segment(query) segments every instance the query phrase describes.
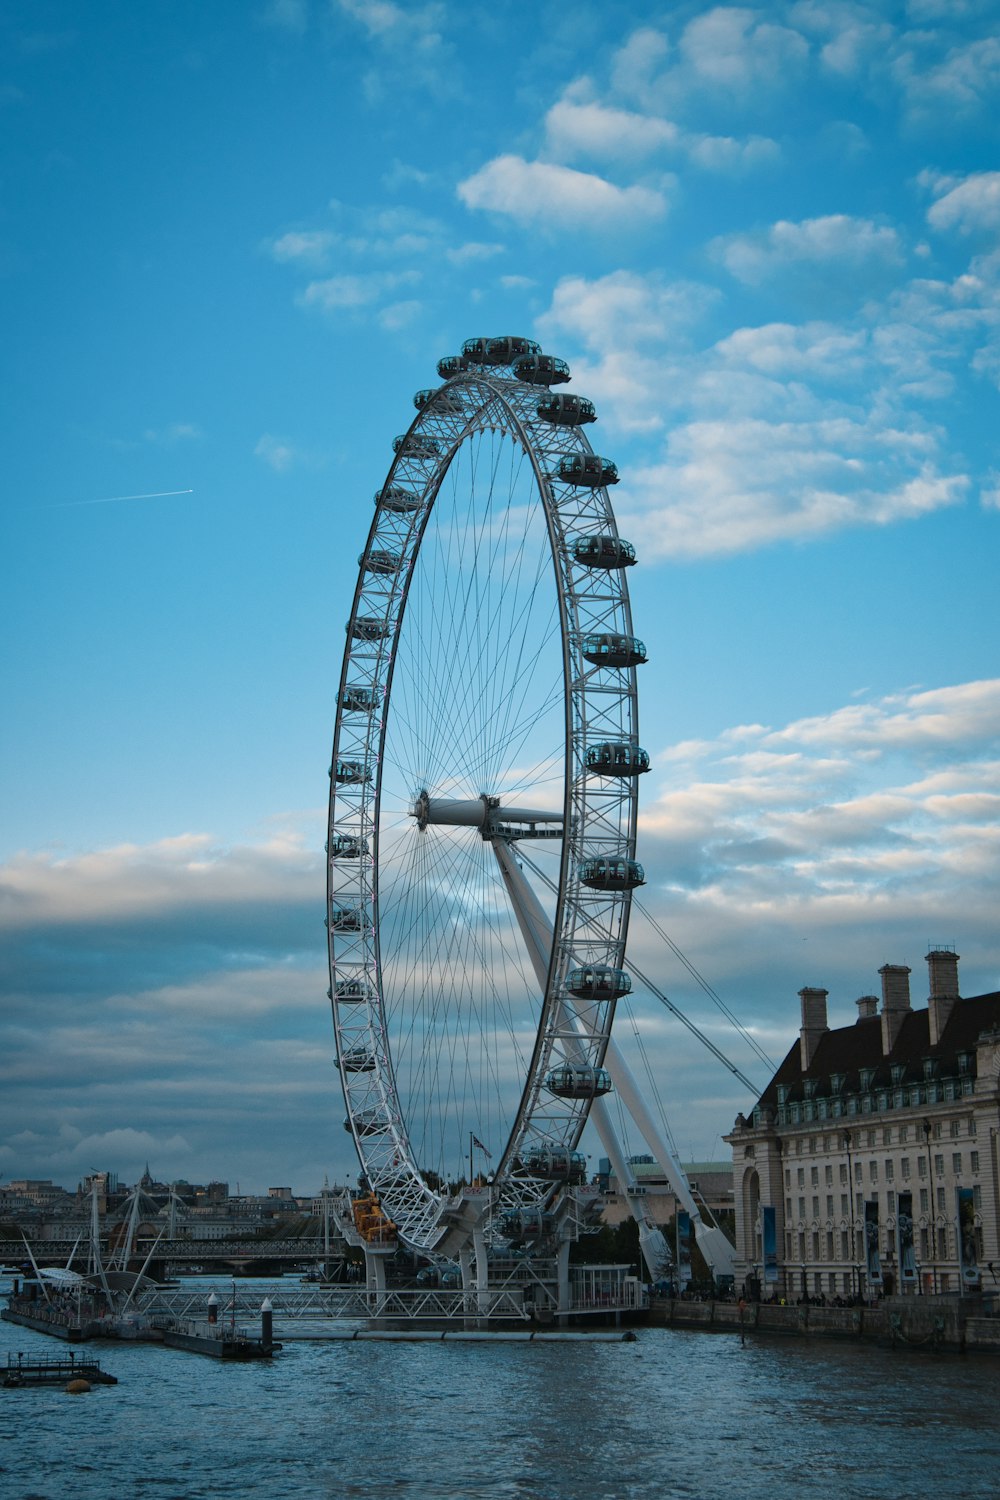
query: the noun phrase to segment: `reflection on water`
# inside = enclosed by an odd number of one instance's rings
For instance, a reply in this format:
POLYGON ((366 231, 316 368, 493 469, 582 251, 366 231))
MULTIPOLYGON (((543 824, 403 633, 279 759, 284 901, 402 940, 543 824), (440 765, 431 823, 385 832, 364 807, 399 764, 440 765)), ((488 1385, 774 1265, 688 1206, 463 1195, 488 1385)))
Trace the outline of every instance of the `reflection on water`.
MULTIPOLYGON (((553 1500, 668 1500, 732 1495, 738 1500, 801 1500, 802 1496, 857 1500, 900 1500, 939 1487, 966 1500, 993 1500, 998 1490, 994 1395, 1000 1368, 989 1356, 966 1358, 791 1341, 739 1343, 738 1337, 646 1329, 635 1343, 528 1345, 289 1342, 271 1365, 225 1366, 178 1351, 125 1345, 91 1346, 121 1383, 75 1399, 58 1390, 0 1391, 0 1489, 6 1500, 105 1500, 111 1495, 187 1500, 280 1495, 282 1500, 328 1497, 553 1500)), ((51 1355, 64 1347, 26 1330, 0 1323, 0 1365, 9 1351, 51 1355)))

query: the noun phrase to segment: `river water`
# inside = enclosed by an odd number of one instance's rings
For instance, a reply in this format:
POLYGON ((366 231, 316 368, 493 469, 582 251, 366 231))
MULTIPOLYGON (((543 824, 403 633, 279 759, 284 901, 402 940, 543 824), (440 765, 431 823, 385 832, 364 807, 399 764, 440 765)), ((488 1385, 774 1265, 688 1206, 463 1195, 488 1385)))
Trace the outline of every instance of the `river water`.
MULTIPOLYGON (((431 1497, 435 1500, 714 1500, 801 1500, 802 1496, 849 1500, 905 1500, 936 1489, 970 1500, 994 1500, 1000 1490, 999 1365, 990 1358, 751 1338, 645 1328, 634 1343, 444 1343, 287 1341, 272 1363, 229 1366, 184 1352, 129 1344, 83 1345, 120 1383, 75 1398, 58 1389, 0 1390, 0 1494, 7 1500, 220 1500, 253 1496, 291 1500, 431 1497)), ((11 1350, 29 1356, 65 1354, 65 1343, 0 1322, 0 1367, 11 1350)))

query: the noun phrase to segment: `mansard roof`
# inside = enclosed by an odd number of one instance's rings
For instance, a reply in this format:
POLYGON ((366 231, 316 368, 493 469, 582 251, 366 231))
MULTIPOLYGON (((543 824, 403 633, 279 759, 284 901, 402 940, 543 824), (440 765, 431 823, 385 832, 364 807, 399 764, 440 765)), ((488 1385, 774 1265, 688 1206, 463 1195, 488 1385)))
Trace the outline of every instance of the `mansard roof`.
POLYGON ((786 1089, 786 1100, 803 1099, 807 1080, 814 1082, 816 1096, 832 1095, 831 1075, 843 1076, 842 1094, 861 1092, 861 1071, 868 1070, 871 1076, 865 1090, 924 1078, 924 1060, 933 1060, 941 1077, 959 1073, 958 1056, 963 1053, 971 1058, 967 1071, 975 1074, 975 1050, 981 1034, 1000 1029, 1000 991, 956 1000, 938 1044, 930 1046, 928 1009, 907 1011, 889 1055, 883 1054, 881 1016, 862 1018, 850 1026, 829 1030, 819 1038, 808 1070, 802 1071, 800 1043, 795 1041, 757 1103, 773 1109, 777 1105, 779 1085, 786 1089), (894 1080, 892 1070, 900 1066, 905 1071, 894 1080))

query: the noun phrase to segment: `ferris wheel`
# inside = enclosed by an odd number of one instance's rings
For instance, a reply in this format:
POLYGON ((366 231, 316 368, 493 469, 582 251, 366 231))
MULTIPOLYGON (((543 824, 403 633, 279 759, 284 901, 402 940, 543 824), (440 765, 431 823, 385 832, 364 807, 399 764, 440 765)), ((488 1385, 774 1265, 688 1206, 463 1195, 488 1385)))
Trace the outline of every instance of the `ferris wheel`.
POLYGON ((359 564, 337 697, 327 848, 330 994, 347 1120, 367 1182, 406 1245, 432 1254, 456 1214, 455 1182, 489 1173, 492 1234, 501 1240, 512 1218, 543 1214, 561 1188, 584 1181, 587 1161, 577 1149, 589 1115, 605 1122, 612 1081, 605 1065, 616 1001, 632 987, 623 966, 632 892, 645 878, 635 856, 638 780, 650 762, 638 742, 636 671, 647 655, 633 631, 626 579, 635 551, 618 533, 607 489, 619 479, 613 462, 593 452, 583 429, 596 418, 589 400, 552 389, 569 380, 568 366, 525 338, 473 339, 437 366, 443 384, 415 395, 416 418, 396 442, 359 564))

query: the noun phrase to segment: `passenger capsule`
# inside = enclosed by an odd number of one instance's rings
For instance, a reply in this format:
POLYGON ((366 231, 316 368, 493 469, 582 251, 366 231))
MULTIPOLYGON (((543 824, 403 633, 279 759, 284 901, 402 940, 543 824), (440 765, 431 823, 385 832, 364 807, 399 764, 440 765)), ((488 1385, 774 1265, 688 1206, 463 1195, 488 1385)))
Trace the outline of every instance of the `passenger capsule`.
POLYGON ((339 759, 335 762, 334 778, 338 784, 349 785, 366 783, 371 781, 371 769, 363 762, 339 759))
POLYGON ((535 341, 519 336, 503 336, 489 339, 487 343, 487 363, 496 366, 511 365, 514 360, 521 357, 539 355, 542 347, 535 341))
POLYGON ((385 638, 390 632, 389 622, 385 619, 360 616, 349 622, 346 628, 348 632, 354 639, 366 641, 373 641, 385 638))
POLYGON ((632 890, 645 883, 644 868, 637 861, 620 856, 598 856, 584 860, 579 864, 577 873, 581 883, 594 890, 621 891, 632 890))
POLYGON ((548 1074, 545 1080, 545 1087, 556 1097, 571 1099, 594 1099, 612 1091, 612 1081, 606 1069, 580 1064, 564 1064, 548 1074))
POLYGON ((375 549, 365 554, 360 555, 358 561, 364 571, 379 576, 390 576, 398 572, 402 564, 402 555, 387 550, 375 549))
MULTIPOLYGON (((355 1116, 353 1124, 353 1130, 360 1136, 370 1136, 387 1133, 388 1125, 375 1111, 364 1111, 355 1116)), ((352 1131, 352 1120, 348 1117, 344 1122, 344 1127, 347 1132, 352 1131)))
POLYGON ((564 458, 560 461, 558 471, 559 478, 565 482, 579 487, 596 488, 619 483, 619 477, 616 465, 610 460, 595 454, 575 454, 564 458))
POLYGON ((346 1050, 339 1059, 339 1063, 344 1072, 355 1073, 373 1071, 375 1067, 375 1058, 364 1046, 358 1046, 346 1050))
POLYGON ((526 1208, 507 1212, 503 1217, 501 1226, 503 1235, 512 1240, 529 1241, 538 1239, 553 1232, 555 1225, 554 1215, 537 1208, 526 1208))
POLYGON ((439 413, 449 413, 454 414, 461 413, 464 409, 464 405, 460 395, 455 391, 451 391, 440 388, 432 388, 418 391, 413 398, 413 403, 417 410, 422 410, 433 402, 435 410, 439 413))
POLYGON ((527 1152, 522 1160, 523 1169, 532 1176, 543 1180, 563 1182, 573 1185, 586 1181, 587 1159, 583 1153, 570 1151, 564 1148, 536 1147, 527 1152))
POLYGON ((422 497, 397 485, 390 485, 376 492, 374 498, 374 503, 383 509, 396 514, 409 514, 420 510, 425 505, 422 497))
POLYGON ((358 932, 363 930, 367 924, 367 914, 365 908, 345 907, 333 907, 329 917, 324 921, 331 931, 349 931, 358 932))
POLYGON ((632 987, 630 975, 622 970, 604 966, 589 966, 571 971, 566 978, 566 988, 573 995, 580 998, 599 1000, 615 999, 629 993, 632 987))
POLYGON ((578 426, 596 421, 596 411, 592 401, 579 395, 562 393, 557 395, 550 394, 539 402, 536 409, 540 419, 553 425, 578 426))
POLYGON ((332 994, 328 989, 328 998, 334 999, 334 994, 338 1003, 365 1003, 371 998, 372 992, 367 982, 363 980, 353 979, 345 979, 337 982, 332 994))
POLYGON ((517 379, 525 383, 540 386, 550 386, 567 382, 572 378, 570 368, 565 360, 547 354, 534 354, 515 359, 513 366, 513 371, 517 379))
POLYGON ((413 432, 395 437, 392 445, 394 452, 401 457, 426 458, 438 456, 441 452, 441 445, 437 439, 421 433, 413 432))
POLYGON ((648 752, 631 742, 603 742, 592 747, 586 752, 585 763, 587 770, 593 774, 612 777, 626 777, 635 776, 649 771, 650 767, 648 752))
POLYGON ((635 547, 629 542, 619 537, 606 535, 577 538, 573 551, 576 562, 591 568, 609 571, 635 565, 636 561, 635 547))
POLYGON ((327 844, 327 852, 330 857, 336 859, 359 859, 368 853, 369 848, 368 841, 355 835, 342 833, 334 836, 327 844))
POLYGON ((371 713, 378 704, 378 695, 375 689, 363 684, 347 684, 341 693, 340 702, 342 709, 349 712, 371 713))
POLYGON ((590 634, 584 638, 582 650, 585 659, 595 665, 618 668, 634 667, 646 663, 647 653, 643 642, 636 637, 611 633, 590 634))
POLYGON ((462 355, 450 355, 440 359, 437 364, 437 371, 442 380, 448 380, 470 369, 470 362, 462 355))

